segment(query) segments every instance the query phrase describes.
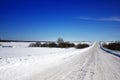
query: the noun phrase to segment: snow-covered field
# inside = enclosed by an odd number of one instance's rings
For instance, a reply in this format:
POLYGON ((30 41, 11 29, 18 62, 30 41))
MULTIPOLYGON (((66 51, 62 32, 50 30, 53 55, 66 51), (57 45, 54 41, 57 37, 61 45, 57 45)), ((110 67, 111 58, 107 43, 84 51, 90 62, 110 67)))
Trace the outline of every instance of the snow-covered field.
POLYGON ((81 44, 85 44, 92 45, 94 43, 90 41, 72 41, 70 42, 76 44, 74 45, 81 44))
POLYGON ((13 46, 11 47, 3 47, 5 48, 0 47, 0 80, 119 80, 120 78, 120 57, 118 57, 108 53, 101 49, 98 43, 94 43, 94 44, 87 48, 82 49, 68 48, 47 48, 33 47, 29 47, 27 46, 31 43, 23 42, 12 42, 10 43, 0 43, 3 46, 13 46))
POLYGON ((35 43, 33 42, 0 42, 1 46, 13 46, 11 47, 15 48, 18 47, 16 48, 20 47, 24 48, 29 46, 30 43, 35 43))

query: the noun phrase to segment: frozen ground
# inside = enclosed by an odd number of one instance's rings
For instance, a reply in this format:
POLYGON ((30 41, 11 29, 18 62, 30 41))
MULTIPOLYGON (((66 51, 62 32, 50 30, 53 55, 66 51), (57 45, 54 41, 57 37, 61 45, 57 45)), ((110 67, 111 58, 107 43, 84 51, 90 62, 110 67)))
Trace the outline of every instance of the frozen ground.
POLYGON ((98 43, 94 43, 93 45, 87 48, 83 49, 77 49, 71 48, 67 49, 53 48, 34 48, 22 47, 4 48, 0 48, 0 80, 119 80, 120 78, 120 57, 110 54, 101 49, 98 43))

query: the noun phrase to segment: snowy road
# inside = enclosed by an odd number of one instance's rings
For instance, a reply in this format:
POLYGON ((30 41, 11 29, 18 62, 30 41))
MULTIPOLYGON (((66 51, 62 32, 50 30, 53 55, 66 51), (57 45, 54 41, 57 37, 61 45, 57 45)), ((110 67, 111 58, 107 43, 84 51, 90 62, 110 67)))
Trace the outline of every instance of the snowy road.
POLYGON ((43 67, 47 67, 45 69, 41 71, 42 68, 41 67, 38 62, 28 64, 27 62, 25 63, 29 65, 28 66, 24 66, 25 64, 22 66, 15 65, 11 67, 7 67, 3 69, 0 69, 0 80, 120 80, 120 57, 115 56, 106 52, 101 49, 98 43, 96 43, 88 49, 84 51, 81 52, 77 51, 77 53, 68 55, 60 58, 61 59, 55 61, 51 61, 50 64, 47 64, 43 67), (22 73, 19 73, 21 69, 22 73), (31 73, 28 75, 26 74, 31 73), (27 67, 29 68, 24 68, 27 67), (37 69, 32 69, 35 68, 37 69), (24 70, 27 69, 29 70, 24 70), (33 67, 30 67, 31 66, 33 67), (34 71, 36 72, 33 72, 34 71), (9 78, 6 78, 7 77, 9 78))

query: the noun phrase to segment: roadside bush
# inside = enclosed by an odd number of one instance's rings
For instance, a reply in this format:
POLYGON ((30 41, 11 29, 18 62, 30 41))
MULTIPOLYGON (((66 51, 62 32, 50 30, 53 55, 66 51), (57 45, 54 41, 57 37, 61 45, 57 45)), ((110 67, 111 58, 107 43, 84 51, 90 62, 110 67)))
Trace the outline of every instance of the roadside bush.
POLYGON ((120 42, 116 43, 103 44, 103 47, 113 50, 119 50, 120 52, 120 42))
POLYGON ((69 47, 75 47, 75 44, 73 43, 69 43, 69 47))
POLYGON ((58 46, 60 48, 64 48, 75 47, 75 44, 66 42, 61 42, 63 43, 59 43, 58 46))
POLYGON ((35 47, 35 43, 32 43, 28 46, 31 47, 35 47))
POLYGON ((40 46, 42 47, 49 47, 49 44, 47 43, 45 43, 40 46))
POLYGON ((78 49, 89 47, 89 45, 87 44, 77 44, 76 47, 78 49))
POLYGON ((58 47, 58 45, 56 43, 52 42, 53 43, 49 43, 49 47, 58 47))
POLYGON ((32 43, 28 46, 31 47, 41 47, 41 43, 39 42, 35 42, 37 43, 32 43))

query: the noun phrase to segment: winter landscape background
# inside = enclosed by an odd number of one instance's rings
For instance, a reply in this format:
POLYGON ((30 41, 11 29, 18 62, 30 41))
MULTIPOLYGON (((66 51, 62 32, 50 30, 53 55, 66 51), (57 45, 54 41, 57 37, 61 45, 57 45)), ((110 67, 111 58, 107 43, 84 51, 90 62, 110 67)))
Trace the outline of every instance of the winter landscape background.
POLYGON ((119 80, 120 78, 120 0, 0 0, 0 80, 119 80))

